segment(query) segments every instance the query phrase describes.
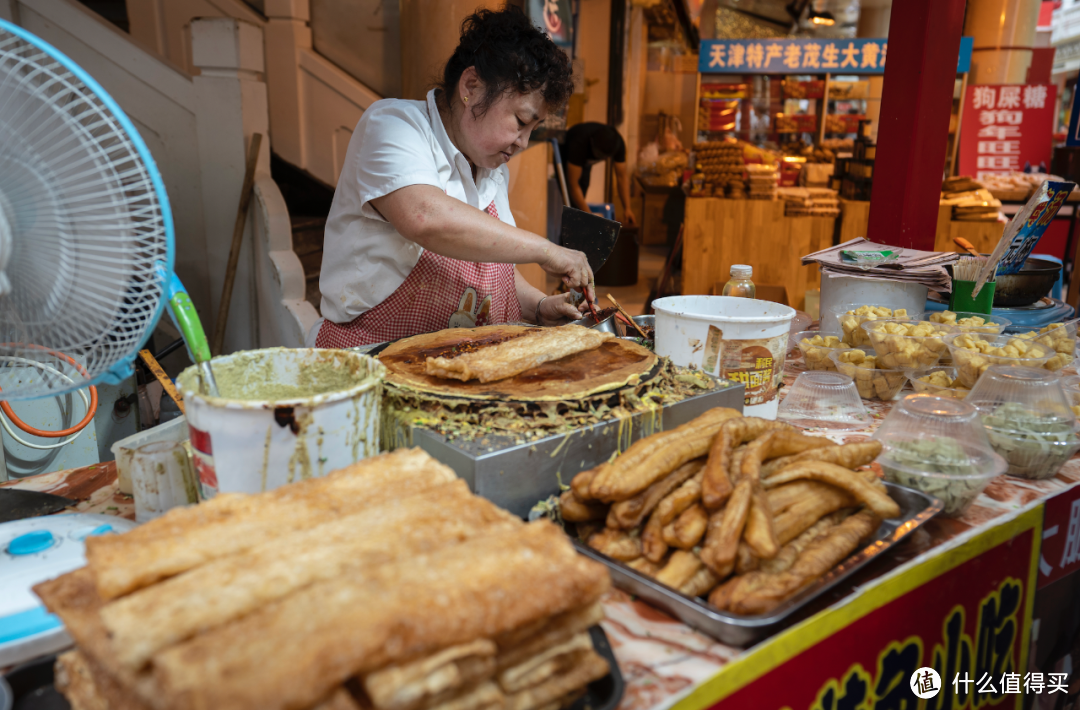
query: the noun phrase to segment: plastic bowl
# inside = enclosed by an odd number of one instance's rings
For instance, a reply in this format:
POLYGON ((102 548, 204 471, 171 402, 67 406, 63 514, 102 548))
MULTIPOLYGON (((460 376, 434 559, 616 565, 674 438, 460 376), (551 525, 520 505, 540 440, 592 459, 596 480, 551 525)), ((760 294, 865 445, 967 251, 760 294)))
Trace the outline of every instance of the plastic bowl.
POLYGON ((864 322, 861 326, 869 342, 878 354, 878 363, 882 368, 895 370, 932 367, 938 362, 942 354, 947 350, 943 337, 952 332, 952 327, 927 321, 916 321, 889 319, 864 322))
POLYGON ((1060 384, 1065 394, 1071 409, 1076 416, 1080 417, 1080 376, 1069 376, 1061 378, 1060 384))
POLYGON ((1077 336, 1077 328, 1080 323, 1080 319, 1050 324, 1036 331, 1030 330, 1023 331, 1012 328, 1014 337, 1033 340, 1051 349, 1055 353, 1043 367, 1049 370, 1058 371, 1071 364, 1075 358, 1075 352, 1078 345, 1077 336))
POLYGON ((847 346, 840 343, 838 336, 823 334, 817 331, 803 331, 792 335, 793 342, 802 352, 806 369, 810 371, 819 371, 823 370, 836 371, 835 364, 828 358, 831 352, 841 349, 847 349, 847 346), (815 342, 822 342, 829 338, 833 339, 836 345, 815 344, 815 342))
POLYGON ((1005 472, 1007 464, 1003 458, 993 451, 976 408, 967 402, 925 394, 911 394, 897 404, 881 424, 873 438, 883 444, 883 451, 877 460, 882 469, 886 480, 925 492, 942 500, 944 516, 961 515, 995 477, 1005 472))
POLYGON ((996 336, 976 333, 954 333, 944 338, 958 372, 957 378, 962 386, 973 388, 981 375, 992 365, 999 365, 1042 368, 1054 353, 1049 347, 1035 342, 1007 335, 996 336), (983 349, 998 350, 1010 346, 1027 347, 1022 356, 984 352, 983 349))
POLYGON ((846 303, 835 306, 830 310, 827 319, 822 319, 822 328, 826 327, 826 323, 835 334, 839 334, 844 342, 850 347, 858 347, 870 345, 865 333, 860 327, 864 322, 886 318, 896 320, 920 320, 923 313, 909 313, 905 312, 903 316, 896 316, 891 307, 879 304, 846 303), (868 308, 879 312, 859 314, 854 312, 868 308))
POLYGON ((1080 426, 1057 376, 1043 369, 1000 366, 992 366, 986 371, 968 397, 968 401, 979 409, 991 445, 1008 463, 1007 474, 1023 478, 1039 480, 1052 477, 1068 459, 1080 449, 1080 426))
POLYGON ((779 406, 777 419, 804 428, 818 428, 846 431, 867 428, 872 421, 861 400, 854 381, 850 377, 834 372, 812 371, 800 373, 779 406))
POLYGON ((946 366, 936 366, 927 368, 908 370, 904 371, 916 393, 923 393, 956 399, 965 399, 970 390, 961 386, 955 382, 957 375, 957 368, 946 366), (939 372, 945 374, 952 386, 945 386, 923 381, 923 378, 930 377, 939 372))
POLYGON ((1012 321, 999 316, 971 312, 955 311, 946 311, 929 314, 927 319, 932 322, 951 326, 955 332, 975 332, 995 335, 1000 334, 1008 327, 1012 325, 1012 321), (967 319, 982 319, 983 324, 978 324, 967 319))
POLYGON ((848 362, 849 353, 863 353, 862 357, 874 357, 873 351, 868 352, 853 348, 832 351, 829 355, 838 372, 847 376, 854 380, 859 395, 864 399, 877 399, 885 401, 894 399, 906 383, 907 377, 903 371, 875 367, 869 368, 861 366, 858 362, 848 362))

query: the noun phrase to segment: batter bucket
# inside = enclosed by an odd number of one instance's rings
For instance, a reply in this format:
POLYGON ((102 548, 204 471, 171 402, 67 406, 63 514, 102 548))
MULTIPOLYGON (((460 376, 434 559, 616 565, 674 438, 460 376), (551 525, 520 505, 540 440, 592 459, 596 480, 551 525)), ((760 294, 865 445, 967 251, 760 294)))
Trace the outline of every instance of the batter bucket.
POLYGON ((384 367, 369 356, 341 350, 275 348, 241 352, 211 360, 221 397, 200 395, 198 368, 189 366, 176 380, 184 401, 201 498, 207 499, 221 492, 258 493, 347 466, 379 452, 379 413, 384 367))
POLYGON ((654 301, 655 321, 655 353, 668 357, 677 365, 703 370, 709 374, 745 384, 744 415, 775 419, 778 408, 778 388, 782 381, 790 327, 796 311, 780 304, 753 299, 719 296, 672 296, 654 301))

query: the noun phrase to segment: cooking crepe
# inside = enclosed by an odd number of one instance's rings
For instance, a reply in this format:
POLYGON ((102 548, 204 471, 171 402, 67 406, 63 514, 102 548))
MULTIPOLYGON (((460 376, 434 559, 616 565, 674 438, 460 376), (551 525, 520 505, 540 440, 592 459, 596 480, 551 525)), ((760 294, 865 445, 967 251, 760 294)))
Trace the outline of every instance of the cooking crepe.
POLYGON ((467 329, 459 328, 418 335, 393 343, 379 354, 380 362, 387 367, 386 382, 396 388, 430 395, 477 400, 522 401, 562 401, 581 398, 639 383, 654 376, 659 359, 653 352, 631 341, 614 338, 604 341, 600 347, 537 366, 527 372, 491 383, 484 383, 474 380, 463 382, 440 378, 426 373, 426 359, 444 357, 463 344, 497 343, 508 337, 537 329, 523 326, 497 325, 467 329))
POLYGON ((311 479, 257 495, 221 495, 197 506, 178 508, 125 534, 91 537, 86 540, 87 561, 94 572, 99 593, 106 601, 218 558, 243 552, 256 546, 317 525, 331 518, 365 509, 454 480, 453 471, 417 449, 397 451, 368 459, 320 478, 311 479))
POLYGON ((552 523, 540 521, 513 530, 480 537, 432 554, 419 555, 379 567, 347 572, 332 580, 317 583, 232 622, 154 655, 152 669, 170 710, 201 710, 205 708, 256 708, 270 710, 303 707, 314 702, 349 677, 428 654, 442 648, 482 638, 492 638, 513 629, 597 600, 611 585, 605 566, 577 555, 567 537, 552 523))
POLYGON ((533 329, 503 342, 449 357, 427 357, 425 373, 446 379, 466 381, 475 379, 485 383, 499 380, 526 372, 544 363, 558 361, 567 356, 597 348, 607 340, 614 338, 614 334, 590 329, 573 324, 555 328, 533 329))
POLYGON ((521 521, 486 500, 471 494, 465 481, 457 480, 440 487, 438 493, 407 497, 268 542, 237 555, 221 558, 107 604, 101 611, 102 621, 112 637, 118 659, 132 670, 139 670, 156 651, 239 617, 314 582, 334 578, 350 570, 357 571, 457 543, 498 528, 508 530, 521 525, 521 521))

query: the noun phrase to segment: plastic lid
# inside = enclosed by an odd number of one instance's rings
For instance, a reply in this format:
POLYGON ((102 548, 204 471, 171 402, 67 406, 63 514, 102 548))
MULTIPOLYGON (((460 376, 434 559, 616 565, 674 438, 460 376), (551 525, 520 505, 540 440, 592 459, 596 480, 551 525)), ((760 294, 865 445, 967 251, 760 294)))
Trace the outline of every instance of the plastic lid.
POLYGON ((992 365, 984 373, 965 400, 979 409, 986 426, 1004 432, 1031 433, 1040 431, 1040 427, 1047 428, 1046 433, 1068 433, 1077 430, 1077 420, 1070 407, 1070 402, 1063 389, 1060 378, 1054 373, 1043 369, 1002 365, 992 365))
POLYGON ((871 419, 862 401, 854 382, 850 377, 835 372, 819 371, 809 371, 800 373, 778 408, 777 419, 804 428, 820 428, 845 431, 865 428, 871 425, 871 419))
POLYGON ((753 271, 752 266, 740 264, 732 265, 730 272, 731 276, 735 278, 751 278, 753 271))
POLYGON ((993 469, 992 460, 994 456, 987 434, 979 418, 979 410, 967 401, 927 394, 912 394, 901 400, 884 420, 873 438, 881 442, 885 448, 882 458, 890 459, 890 464, 915 472, 932 473, 947 476, 980 476, 993 469))

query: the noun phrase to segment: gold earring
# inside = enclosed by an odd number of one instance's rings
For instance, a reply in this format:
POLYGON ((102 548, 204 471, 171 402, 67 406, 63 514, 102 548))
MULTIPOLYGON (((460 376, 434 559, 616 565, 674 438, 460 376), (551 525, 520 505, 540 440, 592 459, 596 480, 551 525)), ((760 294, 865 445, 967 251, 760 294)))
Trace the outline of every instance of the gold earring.
POLYGON ((463 96, 463 102, 467 104, 468 98, 467 96, 463 96))

